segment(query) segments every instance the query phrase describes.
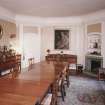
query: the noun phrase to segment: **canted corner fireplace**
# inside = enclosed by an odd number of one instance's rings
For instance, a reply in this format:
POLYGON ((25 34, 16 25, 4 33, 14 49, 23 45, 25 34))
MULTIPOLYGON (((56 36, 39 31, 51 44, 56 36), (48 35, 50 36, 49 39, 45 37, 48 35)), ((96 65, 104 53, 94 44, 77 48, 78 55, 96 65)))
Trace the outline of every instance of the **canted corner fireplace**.
POLYGON ((101 69, 103 66, 103 57, 101 56, 91 55, 87 55, 85 58, 85 67, 86 71, 88 71, 94 74, 97 74, 100 67, 101 69))
POLYGON ((92 60, 91 61, 91 72, 97 74, 97 73, 99 69, 100 67, 101 69, 101 59, 98 60, 96 59, 92 60))

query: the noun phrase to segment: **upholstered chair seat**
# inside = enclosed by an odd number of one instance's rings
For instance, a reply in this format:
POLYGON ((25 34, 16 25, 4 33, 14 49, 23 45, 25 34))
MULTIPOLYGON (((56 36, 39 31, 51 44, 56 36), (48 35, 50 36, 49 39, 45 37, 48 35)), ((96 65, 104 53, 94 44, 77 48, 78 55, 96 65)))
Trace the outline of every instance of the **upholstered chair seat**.
POLYGON ((42 102, 41 101, 41 105, 51 105, 52 95, 51 93, 48 93, 44 98, 42 102))

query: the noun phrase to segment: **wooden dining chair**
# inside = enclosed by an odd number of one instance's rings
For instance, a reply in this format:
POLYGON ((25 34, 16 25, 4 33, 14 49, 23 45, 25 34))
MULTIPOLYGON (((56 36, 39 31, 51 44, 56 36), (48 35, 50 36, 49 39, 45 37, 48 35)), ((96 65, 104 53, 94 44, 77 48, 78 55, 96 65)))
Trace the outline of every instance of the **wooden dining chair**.
POLYGON ((52 85, 51 84, 51 88, 52 98, 51 105, 57 105, 58 103, 58 94, 57 96, 58 89, 58 85, 56 81, 56 79, 52 85))
POLYGON ((21 72, 21 54, 17 54, 16 57, 16 64, 17 62, 19 72, 21 72))
POLYGON ((64 82, 64 76, 62 75, 58 80, 58 98, 60 96, 62 99, 63 102, 66 95, 65 87, 64 82))
POLYGON ((55 88, 57 90, 56 93, 57 91, 57 96, 61 97, 64 102, 64 98, 66 94, 64 80, 65 82, 65 76, 63 71, 62 70, 63 66, 61 62, 60 61, 58 65, 58 63, 56 64, 55 65, 55 72, 56 78, 55 85, 56 83, 55 88))
POLYGON ((32 69, 32 67, 34 63, 34 58, 29 58, 28 61, 29 66, 28 69, 32 69))
POLYGON ((68 89, 70 84, 69 77, 70 75, 68 74, 70 74, 69 71, 68 67, 65 67, 63 71, 62 71, 64 78, 64 82, 66 86, 67 84, 68 89))
POLYGON ((99 68, 98 73, 98 80, 105 80, 105 68, 99 68))
POLYGON ((77 56, 73 56, 75 55, 72 56, 68 58, 69 66, 70 73, 75 73, 76 75, 77 67, 77 56))

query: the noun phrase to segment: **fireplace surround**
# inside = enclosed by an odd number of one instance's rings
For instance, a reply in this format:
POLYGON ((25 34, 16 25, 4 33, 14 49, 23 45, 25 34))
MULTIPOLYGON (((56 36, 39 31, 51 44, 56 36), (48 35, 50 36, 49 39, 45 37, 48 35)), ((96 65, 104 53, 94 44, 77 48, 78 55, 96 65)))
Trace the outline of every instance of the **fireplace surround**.
POLYGON ((98 73, 99 68, 102 68, 103 66, 103 57, 98 55, 86 55, 85 58, 85 70, 91 73, 96 74, 98 73))

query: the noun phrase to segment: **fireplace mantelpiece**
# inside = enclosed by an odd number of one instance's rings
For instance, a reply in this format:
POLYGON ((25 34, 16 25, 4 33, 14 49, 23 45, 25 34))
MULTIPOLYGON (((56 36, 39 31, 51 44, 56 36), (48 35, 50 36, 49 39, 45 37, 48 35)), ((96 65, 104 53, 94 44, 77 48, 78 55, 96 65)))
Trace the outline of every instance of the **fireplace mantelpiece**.
POLYGON ((93 73, 95 73, 95 75, 98 71, 98 69, 103 67, 103 57, 99 55, 86 55, 85 58, 85 67, 86 71, 93 73))

